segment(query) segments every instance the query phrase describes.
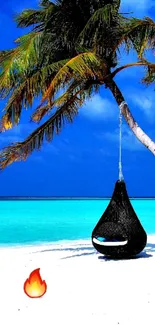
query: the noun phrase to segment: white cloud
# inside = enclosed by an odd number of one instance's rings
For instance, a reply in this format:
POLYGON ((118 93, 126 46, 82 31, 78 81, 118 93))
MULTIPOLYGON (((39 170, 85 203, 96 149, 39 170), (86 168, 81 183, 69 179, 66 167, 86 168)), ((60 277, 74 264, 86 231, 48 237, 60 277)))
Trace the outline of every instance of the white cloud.
POLYGON ((45 142, 44 145, 44 152, 53 153, 51 154, 58 155, 60 153, 60 149, 51 143, 49 143, 45 142))
POLYGON ((95 95, 88 101, 86 103, 80 111, 80 113, 87 117, 91 119, 104 119, 102 120, 112 119, 116 117, 117 113, 117 109, 115 105, 109 100, 105 98, 103 98, 98 94, 96 95, 95 95))
MULTIPOLYGON (((123 125, 122 128, 122 148, 126 150, 135 151, 140 151, 144 149, 144 147, 141 143, 135 136, 132 132, 127 125, 123 125)), ((98 135, 97 136, 98 139, 105 139, 109 141, 110 142, 117 143, 117 144, 119 148, 119 128, 118 128, 113 131, 109 132, 106 132, 102 134, 98 135)))
POLYGON ((46 162, 46 161, 42 156, 38 154, 38 153, 37 151, 37 155, 33 156, 35 155, 30 155, 29 158, 30 161, 33 161, 37 163, 38 164, 39 163, 47 165, 46 162))
POLYGON ((16 142, 20 142, 24 140, 29 134, 31 134, 35 126, 37 125, 33 125, 33 129, 32 128, 32 124, 21 124, 19 125, 14 127, 14 128, 7 131, 1 133, 0 136, 0 140, 3 147, 5 144, 10 145, 12 143, 16 142))
POLYGON ((14 135, 5 137, 7 136, 3 135, 0 135, 0 140, 2 145, 7 144, 5 143, 10 144, 12 144, 13 143, 22 141, 21 137, 14 135))
POLYGON ((148 12, 150 8, 154 6, 154 0, 141 0, 137 1, 133 0, 122 0, 121 3, 121 10, 125 11, 126 12, 131 12, 136 13, 140 16, 141 15, 146 15, 148 12))
POLYGON ((155 117, 155 93, 153 90, 147 89, 142 90, 138 89, 133 89, 135 90, 130 90, 128 95, 127 98, 137 107, 144 113, 147 119, 150 123, 154 123, 155 117))

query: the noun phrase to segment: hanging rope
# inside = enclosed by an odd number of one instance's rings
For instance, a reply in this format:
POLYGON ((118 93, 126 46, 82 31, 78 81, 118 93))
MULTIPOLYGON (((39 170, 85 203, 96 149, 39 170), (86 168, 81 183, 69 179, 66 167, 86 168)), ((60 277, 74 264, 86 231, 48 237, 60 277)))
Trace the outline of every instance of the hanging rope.
POLYGON ((123 180, 122 165, 122 104, 124 103, 121 103, 120 107, 119 105, 120 110, 119 119, 119 179, 120 181, 123 180))

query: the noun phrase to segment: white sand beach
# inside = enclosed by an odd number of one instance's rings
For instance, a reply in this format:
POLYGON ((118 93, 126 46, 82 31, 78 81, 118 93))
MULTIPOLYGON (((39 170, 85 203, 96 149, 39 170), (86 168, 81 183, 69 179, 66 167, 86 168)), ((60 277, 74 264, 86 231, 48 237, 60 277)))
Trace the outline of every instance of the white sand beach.
POLYGON ((87 325, 101 324, 110 325, 147 325, 155 325, 155 236, 149 236, 147 246, 139 258, 135 259, 119 261, 108 260, 94 250, 90 241, 79 241, 47 245, 10 248, 0 248, 0 303, 1 307, 0 318, 0 324, 5 325, 15 324, 18 325, 32 324, 39 325, 87 325), (30 298, 24 293, 23 286, 25 281, 33 270, 40 267, 40 274, 47 284, 47 292, 42 298, 34 299, 30 298))

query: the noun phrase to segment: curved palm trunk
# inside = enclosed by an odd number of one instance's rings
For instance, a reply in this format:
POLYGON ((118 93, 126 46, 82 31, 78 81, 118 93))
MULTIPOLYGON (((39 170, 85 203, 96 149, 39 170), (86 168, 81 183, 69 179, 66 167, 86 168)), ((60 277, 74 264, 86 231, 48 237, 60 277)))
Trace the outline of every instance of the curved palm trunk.
POLYGON ((111 91, 116 100, 117 104, 118 104, 127 123, 132 131, 140 142, 153 153, 154 156, 155 154, 155 142, 152 141, 139 126, 137 122, 135 121, 123 96, 118 86, 117 85, 114 80, 110 79, 105 82, 106 85, 111 91))

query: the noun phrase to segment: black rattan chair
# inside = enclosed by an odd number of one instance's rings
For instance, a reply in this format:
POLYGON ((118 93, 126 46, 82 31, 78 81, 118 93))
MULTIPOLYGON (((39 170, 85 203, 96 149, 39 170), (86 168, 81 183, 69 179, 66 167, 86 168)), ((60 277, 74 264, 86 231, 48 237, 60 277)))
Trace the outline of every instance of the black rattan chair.
POLYGON ((97 224, 92 233, 92 243, 96 250, 101 253, 107 256, 114 258, 129 258, 141 252, 144 248, 146 244, 147 240, 147 235, 140 222, 130 202, 127 192, 125 182, 121 180, 116 182, 114 191, 110 203, 97 224))

